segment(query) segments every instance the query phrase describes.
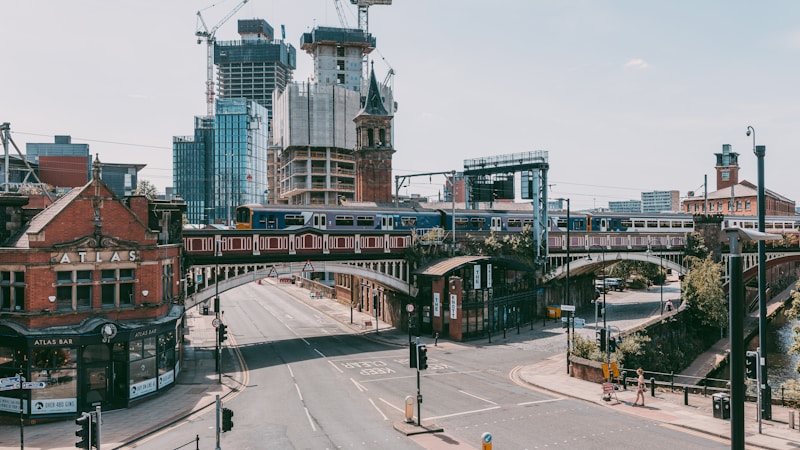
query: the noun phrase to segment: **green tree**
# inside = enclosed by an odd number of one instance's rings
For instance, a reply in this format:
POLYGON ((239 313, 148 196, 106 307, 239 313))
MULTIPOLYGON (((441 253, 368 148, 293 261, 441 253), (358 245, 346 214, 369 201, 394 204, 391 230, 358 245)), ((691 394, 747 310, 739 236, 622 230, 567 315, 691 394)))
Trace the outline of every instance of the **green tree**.
MULTIPOLYGON (((791 291, 790 297, 792 301, 790 307, 785 312, 785 314, 790 320, 797 321, 793 328, 793 340, 789 348, 789 353, 800 355, 800 281, 798 281, 794 290, 791 291)), ((800 373, 800 363, 794 367, 796 372, 800 373)))
POLYGON ((135 191, 134 190, 134 195, 142 195, 146 197, 150 200, 152 200, 156 198, 158 194, 157 188, 149 181, 144 179, 139 179, 137 187, 135 191))
POLYGON ((683 282, 684 298, 690 307, 690 315, 704 325, 722 328, 726 327, 728 319, 728 304, 725 293, 722 287, 723 267, 722 263, 714 263, 710 255, 702 259, 687 256, 686 261, 691 270, 685 277, 683 282))
POLYGON ((697 232, 692 232, 687 235, 686 247, 685 248, 684 255, 688 257, 694 257, 701 260, 710 255, 711 251, 706 245, 701 234, 697 232))

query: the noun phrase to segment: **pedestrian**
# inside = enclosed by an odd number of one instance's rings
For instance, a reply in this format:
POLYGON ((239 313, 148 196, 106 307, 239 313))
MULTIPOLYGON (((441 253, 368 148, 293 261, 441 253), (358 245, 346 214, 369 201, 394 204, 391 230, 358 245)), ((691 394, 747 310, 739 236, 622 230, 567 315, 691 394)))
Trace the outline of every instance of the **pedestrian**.
POLYGON ((645 392, 646 386, 642 368, 638 368, 636 372, 637 372, 638 376, 637 383, 637 395, 635 400, 632 406, 638 406, 638 402, 641 397, 641 406, 645 406, 645 392))

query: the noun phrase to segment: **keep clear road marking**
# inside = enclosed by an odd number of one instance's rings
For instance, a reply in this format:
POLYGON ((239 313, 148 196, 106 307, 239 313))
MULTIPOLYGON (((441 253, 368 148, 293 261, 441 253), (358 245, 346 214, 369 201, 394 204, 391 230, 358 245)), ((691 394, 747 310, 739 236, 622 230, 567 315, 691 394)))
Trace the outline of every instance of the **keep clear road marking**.
POLYGON ((478 396, 467 392, 462 390, 457 391, 459 392, 485 402, 489 403, 493 405, 497 405, 497 403, 491 401, 478 396))

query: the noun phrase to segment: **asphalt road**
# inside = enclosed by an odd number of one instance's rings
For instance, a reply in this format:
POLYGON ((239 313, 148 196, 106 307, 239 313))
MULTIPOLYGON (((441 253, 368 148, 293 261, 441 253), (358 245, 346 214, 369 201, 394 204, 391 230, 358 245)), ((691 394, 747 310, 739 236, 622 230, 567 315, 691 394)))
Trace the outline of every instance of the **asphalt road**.
MULTIPOLYGON (((221 435, 221 447, 243 449, 321 449, 376 448, 409 449, 429 448, 430 439, 407 437, 393 429, 393 423, 404 419, 405 396, 416 396, 417 371, 408 367, 408 349, 379 343, 353 334, 340 324, 273 287, 247 285, 222 295, 224 318, 250 372, 245 388, 239 395, 226 401, 225 406, 235 411, 233 431, 221 435)), ((444 428, 443 443, 451 439, 480 449, 481 434, 490 431, 497 449, 529 449, 559 447, 576 448, 638 448, 658 449, 727 448, 725 444, 664 427, 658 422, 622 414, 578 400, 559 397, 524 386, 514 378, 515 368, 564 351, 567 339, 562 329, 524 331, 530 339, 506 341, 497 333, 491 344, 485 341, 436 347, 429 343, 429 369, 421 374, 420 383, 422 397, 421 416, 423 425, 438 425, 444 428)), ((607 294, 609 323, 625 328, 625 321, 659 312, 660 290, 651 288, 650 292, 616 292, 607 294)), ((198 434, 204 443, 214 442, 214 413, 203 413, 138 445, 142 449, 177 448, 198 434)), ((587 327, 578 332, 593 335, 593 322, 587 317, 587 327)), ((229 362, 234 353, 228 350, 224 358, 229 362)))

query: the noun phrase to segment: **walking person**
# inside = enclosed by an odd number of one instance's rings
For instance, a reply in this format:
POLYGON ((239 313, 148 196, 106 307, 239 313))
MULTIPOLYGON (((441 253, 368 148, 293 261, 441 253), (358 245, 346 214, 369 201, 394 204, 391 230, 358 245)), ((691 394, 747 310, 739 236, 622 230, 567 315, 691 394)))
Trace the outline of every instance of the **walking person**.
POLYGON ((639 367, 636 371, 638 375, 637 384, 637 395, 635 400, 632 406, 638 406, 638 402, 641 397, 641 406, 645 406, 645 392, 646 386, 645 379, 643 373, 643 369, 639 367))

